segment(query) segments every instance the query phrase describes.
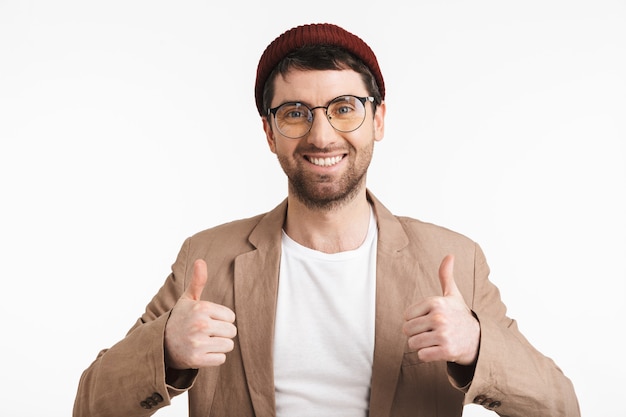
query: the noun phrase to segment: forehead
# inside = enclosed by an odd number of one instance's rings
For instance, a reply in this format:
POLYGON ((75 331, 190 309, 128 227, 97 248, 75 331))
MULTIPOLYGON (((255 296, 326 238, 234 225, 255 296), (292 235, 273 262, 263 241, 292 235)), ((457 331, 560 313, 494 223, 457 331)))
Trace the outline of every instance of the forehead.
POLYGON ((291 70, 284 75, 279 75, 274 81, 274 96, 271 105, 274 106, 289 101, 301 101, 308 104, 315 105, 323 104, 338 96, 350 94, 360 96, 364 96, 368 94, 365 84, 360 74, 350 69, 343 70, 291 70))

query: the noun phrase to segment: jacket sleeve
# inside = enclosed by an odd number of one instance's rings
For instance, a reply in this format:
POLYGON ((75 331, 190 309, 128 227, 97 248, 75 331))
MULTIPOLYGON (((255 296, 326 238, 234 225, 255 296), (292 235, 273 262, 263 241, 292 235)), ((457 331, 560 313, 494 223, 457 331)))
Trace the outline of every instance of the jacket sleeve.
POLYGON ((500 298, 499 289, 488 280, 489 270, 482 250, 476 244, 474 272, 474 292, 471 307, 481 324, 481 339, 474 377, 469 387, 459 388, 466 392, 464 404, 473 403, 481 405, 503 416, 518 417, 579 417, 580 413, 578 402, 572 383, 552 360, 536 350, 520 332, 516 322, 506 316, 506 308, 500 298))
POLYGON ((170 404, 172 398, 190 388, 198 371, 189 371, 184 378, 179 378, 174 382, 166 380, 163 343, 165 326, 171 310, 183 291, 187 265, 186 254, 189 245, 187 240, 181 250, 169 276, 159 291, 148 304, 144 313, 123 339, 108 349, 102 350, 94 361, 83 373, 80 379, 73 411, 73 417, 117 417, 150 416, 159 409, 170 404))

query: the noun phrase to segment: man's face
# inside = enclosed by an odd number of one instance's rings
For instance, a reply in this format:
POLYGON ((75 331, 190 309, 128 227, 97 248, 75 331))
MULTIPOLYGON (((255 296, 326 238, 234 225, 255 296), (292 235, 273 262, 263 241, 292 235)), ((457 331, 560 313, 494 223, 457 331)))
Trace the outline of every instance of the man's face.
MULTIPOLYGON (((264 128, 271 151, 276 154, 289 182, 289 193, 310 208, 319 208, 330 209, 350 200, 365 188, 366 173, 372 157, 374 142, 383 139, 385 105, 380 105, 373 118, 374 103, 365 102, 366 114, 364 122, 358 129, 346 133, 335 130, 326 118, 324 109, 313 110, 314 119, 310 131, 301 138, 294 139, 283 136, 276 127, 273 115, 264 120, 264 128)), ((270 107, 278 106, 286 102, 302 102, 310 108, 327 105, 333 99, 341 95, 369 96, 360 75, 353 70, 331 71, 299 71, 293 70, 283 77, 279 75, 275 80, 274 96, 270 107)))

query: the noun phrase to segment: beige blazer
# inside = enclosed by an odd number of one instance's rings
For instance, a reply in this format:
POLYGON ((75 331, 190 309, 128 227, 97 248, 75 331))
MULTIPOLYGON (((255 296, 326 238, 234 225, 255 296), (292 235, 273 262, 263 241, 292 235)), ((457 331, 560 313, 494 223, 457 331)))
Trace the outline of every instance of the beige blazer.
MULTIPOLYGON (((369 192, 377 219, 378 229, 375 340, 369 415, 373 417, 401 416, 444 417, 461 416, 463 404, 475 402, 506 416, 537 417, 580 416, 579 408, 572 384, 552 361, 535 350, 519 332, 515 321, 508 318, 497 288, 488 280, 489 268, 478 245, 464 236, 437 226, 392 214, 369 192), (444 363, 420 363, 415 353, 409 350, 402 330, 404 310, 410 305, 426 297, 441 294, 438 272, 440 261, 449 253, 455 254, 455 278, 464 298, 481 323, 480 351, 472 383, 458 380, 455 366, 444 363)), ((147 416, 168 405, 174 396, 188 390, 190 417, 227 416, 240 417, 249 416, 266 417, 275 415, 272 349, 281 246, 281 232, 288 203, 284 202, 266 214, 226 224, 198 233, 185 241, 165 283, 147 306, 145 312, 122 341, 101 353, 80 378, 73 416, 147 416), (168 381, 164 365, 163 336, 168 314, 190 281, 193 260, 205 258, 209 269, 209 282, 203 294, 203 299, 226 305, 235 311, 238 331, 234 347, 223 366, 183 372, 178 375, 168 372, 168 381)))

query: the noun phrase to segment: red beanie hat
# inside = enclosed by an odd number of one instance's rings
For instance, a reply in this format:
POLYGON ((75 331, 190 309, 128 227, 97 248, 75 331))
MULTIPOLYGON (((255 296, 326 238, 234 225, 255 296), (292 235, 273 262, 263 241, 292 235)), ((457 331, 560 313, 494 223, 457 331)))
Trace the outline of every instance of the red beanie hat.
POLYGON ((297 48, 308 45, 324 44, 338 46, 343 48, 357 57, 369 68, 375 78, 382 98, 384 99, 385 93, 384 81, 375 55, 371 49, 362 39, 338 26, 331 24, 325 23, 321 24, 311 24, 295 27, 285 32, 276 38, 265 50, 260 59, 258 66, 255 87, 255 96, 258 112, 263 117, 263 94, 264 86, 271 72, 284 57, 297 48))

